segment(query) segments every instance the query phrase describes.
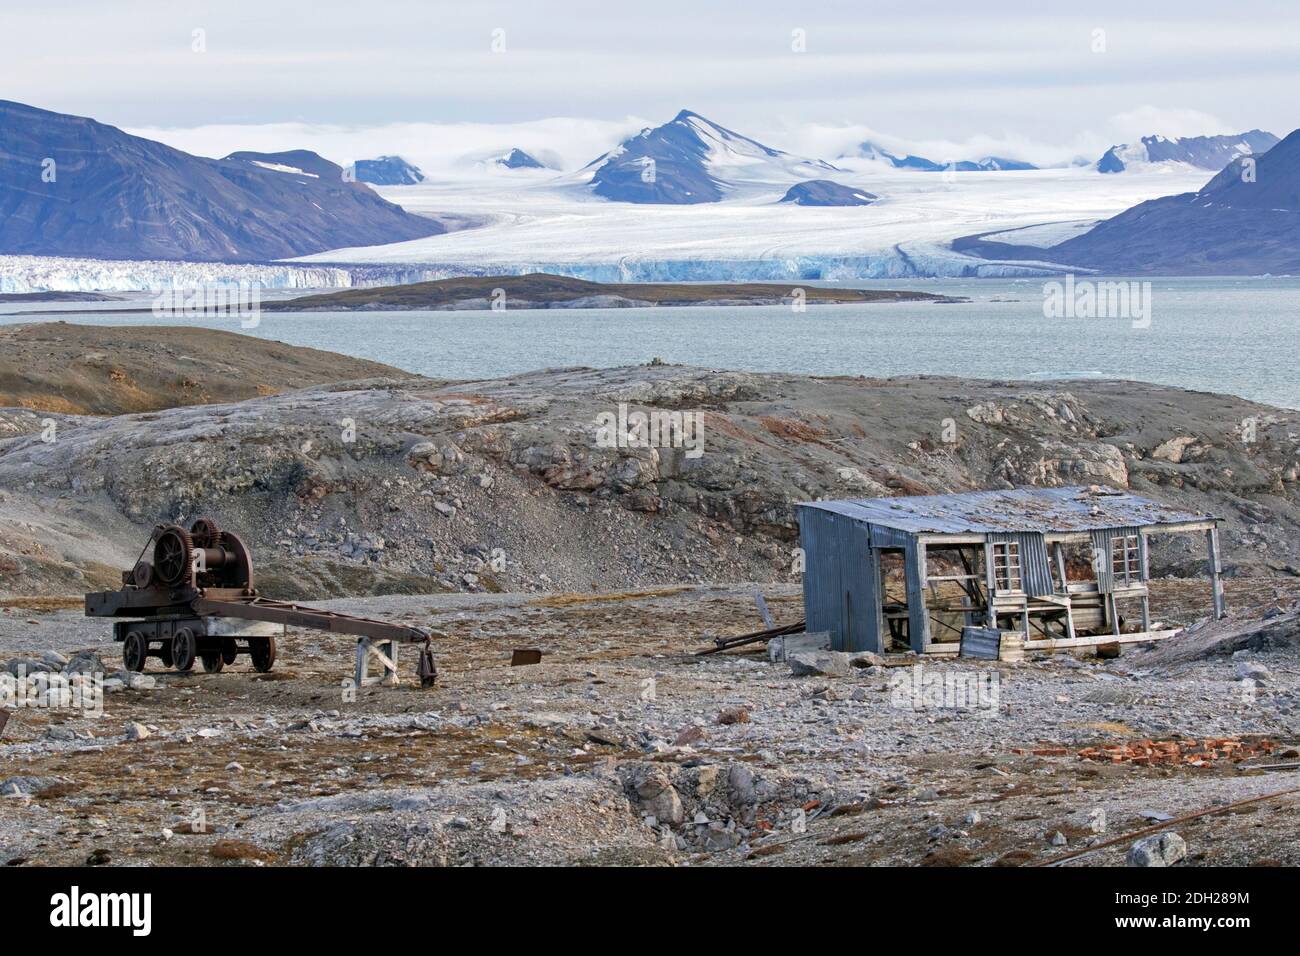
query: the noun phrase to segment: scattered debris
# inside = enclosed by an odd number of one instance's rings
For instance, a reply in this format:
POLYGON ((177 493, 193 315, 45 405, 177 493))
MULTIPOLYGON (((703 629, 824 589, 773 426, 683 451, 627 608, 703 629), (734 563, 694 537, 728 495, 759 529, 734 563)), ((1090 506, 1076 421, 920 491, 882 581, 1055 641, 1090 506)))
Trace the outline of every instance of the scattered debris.
POLYGON ((714 647, 701 650, 697 652, 697 656, 709 655, 733 648, 755 643, 766 642, 773 638, 785 635, 802 633, 805 629, 805 622, 801 620, 792 624, 729 637, 714 638, 714 647))
POLYGON ((1079 758, 1116 763, 1130 763, 1141 766, 1164 764, 1184 764, 1195 767, 1204 767, 1217 760, 1236 762, 1250 757, 1271 754, 1277 745, 1267 738, 1246 741, 1230 738, 1207 738, 1202 740, 1176 740, 1160 741, 1142 740, 1131 743, 1082 748, 1078 753, 1079 758))

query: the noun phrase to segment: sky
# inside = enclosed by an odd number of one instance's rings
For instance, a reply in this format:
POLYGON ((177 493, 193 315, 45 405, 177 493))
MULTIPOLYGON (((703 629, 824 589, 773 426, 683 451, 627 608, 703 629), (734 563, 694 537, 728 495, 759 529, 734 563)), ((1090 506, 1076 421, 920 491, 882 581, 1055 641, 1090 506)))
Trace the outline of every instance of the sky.
POLYGON ((1300 87, 1300 2, 1022 2, 815 2, 763 0, 648 0, 543 2, 392 0, 219 0, 50 0, 39 5, 0 0, 0 98, 94 118, 211 156, 239 149, 333 144, 341 161, 396 149, 413 138, 450 157, 515 145, 553 153, 566 166, 585 163, 640 126, 661 124, 685 107, 764 142, 805 155, 833 158, 865 138, 939 157, 998 154, 1044 163, 1096 158, 1110 145, 1155 132, 1170 136, 1237 132, 1258 126, 1283 136, 1298 125, 1294 94, 1300 87))

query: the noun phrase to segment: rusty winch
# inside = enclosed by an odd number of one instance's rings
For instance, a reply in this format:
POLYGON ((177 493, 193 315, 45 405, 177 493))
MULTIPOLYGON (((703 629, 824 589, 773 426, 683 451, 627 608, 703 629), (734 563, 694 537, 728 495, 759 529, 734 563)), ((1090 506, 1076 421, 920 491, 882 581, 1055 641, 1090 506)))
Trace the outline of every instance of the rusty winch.
POLYGON ((256 591, 251 554, 239 536, 219 528, 211 518, 199 518, 188 528, 175 524, 157 525, 132 569, 122 572, 122 589, 85 594, 86 616, 132 618, 114 623, 114 639, 123 644, 124 665, 130 671, 143 671, 150 656, 181 672, 191 671, 197 659, 207 672, 216 673, 245 653, 259 672, 269 672, 276 661, 276 635, 289 625, 358 637, 357 682, 368 683, 367 664, 377 658, 385 669, 385 683, 395 683, 396 644, 421 644, 418 673, 422 686, 432 686, 436 678, 429 633, 417 628, 264 598, 256 591))

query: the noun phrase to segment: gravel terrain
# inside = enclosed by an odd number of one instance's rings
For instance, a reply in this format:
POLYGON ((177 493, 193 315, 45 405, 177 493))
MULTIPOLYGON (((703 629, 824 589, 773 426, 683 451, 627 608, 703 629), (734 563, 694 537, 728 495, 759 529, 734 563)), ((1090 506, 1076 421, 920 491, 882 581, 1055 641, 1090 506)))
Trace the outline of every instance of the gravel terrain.
MULTIPOLYGON (((759 625, 750 587, 693 587, 615 594, 449 594, 348 599, 326 606, 433 627, 441 679, 432 691, 417 688, 413 653, 401 661, 403 687, 349 692, 350 641, 291 630, 272 674, 256 675, 243 660, 220 674, 177 675, 151 662, 149 686, 106 693, 102 717, 66 710, 23 709, 11 719, 0 740, 0 862, 152 864, 788 864, 1021 865, 1040 862, 1150 825, 1149 814, 1175 816, 1295 786, 1294 774, 1242 768, 1295 761, 1300 720, 1300 587, 1248 579, 1228 581, 1229 602, 1254 607, 1147 651, 1129 647, 1116 661, 1060 654, 1019 664, 921 661, 899 654, 839 677, 798 676, 760 651, 695 657, 710 634, 740 633, 759 625), (1083 761, 1079 749, 1125 741, 1206 738, 1271 741, 1271 753, 1236 764, 1160 767, 1083 761), (994 690, 965 699, 914 698, 908 689, 938 674, 994 690), (511 650, 538 647, 543 663, 511 668, 511 650), (1247 688, 1238 675, 1248 666, 1268 677, 1247 688), (1165 658, 1181 639, 1194 651, 1187 660, 1165 658)), ((1190 864, 1300 864, 1296 794, 1180 825, 1190 864)), ((32 599, 0 611, 0 660, 96 650, 111 673, 119 660, 102 623, 32 599)), ((1157 613, 1169 619, 1204 606, 1204 581, 1167 580, 1154 583, 1157 613)), ((763 588, 779 623, 802 613, 794 587, 763 588)), ((1130 840, 1069 864, 1119 865, 1130 840)))

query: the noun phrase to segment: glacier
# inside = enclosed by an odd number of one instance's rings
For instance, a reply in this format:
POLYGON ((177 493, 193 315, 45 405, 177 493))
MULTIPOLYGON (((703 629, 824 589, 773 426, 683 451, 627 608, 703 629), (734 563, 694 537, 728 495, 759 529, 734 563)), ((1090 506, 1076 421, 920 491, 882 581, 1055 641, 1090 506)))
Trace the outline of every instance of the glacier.
POLYGON ((449 177, 417 186, 377 188, 383 197, 417 214, 455 216, 476 226, 425 238, 386 245, 335 250, 288 261, 300 263, 392 270, 425 278, 544 271, 606 281, 814 279, 833 281, 908 277, 1016 277, 1061 273, 1061 267, 1048 262, 981 259, 952 250, 951 241, 965 236, 1034 228, 1039 235, 1063 238, 1146 200, 1200 188, 1205 172, 1186 168, 1140 171, 1121 177, 1104 177, 1084 168, 973 172, 942 175, 888 169, 865 159, 834 177, 836 181, 872 192, 881 198, 867 207, 806 207, 780 203, 786 185, 753 183, 728 191, 723 201, 685 205, 612 202, 592 195, 586 183, 569 176, 512 185, 480 177, 449 177))
POLYGON ((267 289, 297 289, 346 288, 353 284, 349 270, 325 266, 299 266, 276 264, 257 265, 181 262, 158 260, 108 260, 18 255, 0 255, 0 293, 15 294, 55 291, 62 292, 126 292, 165 288, 180 289, 210 284, 246 282, 257 283, 267 289))
POLYGON ((977 258, 951 249, 954 238, 986 233, 993 242, 1035 239, 1047 246, 1148 199, 1199 189, 1206 173, 1182 167, 1135 171, 1107 177, 1083 168, 960 173, 950 176, 883 169, 881 164, 863 159, 834 178, 880 196, 878 202, 862 207, 808 207, 779 203, 787 185, 754 183, 728 191, 723 201, 690 205, 660 205, 613 202, 592 195, 588 183, 534 169, 518 179, 473 170, 416 185, 376 187, 377 192, 411 212, 472 225, 435 236, 377 246, 338 249, 289 260, 242 265, 156 261, 115 261, 0 255, 0 292, 79 291, 117 292, 228 281, 258 282, 266 290, 328 289, 406 283, 466 275, 517 274, 540 271, 600 281, 840 281, 913 278, 1014 278, 1057 274, 1064 270, 1051 262, 977 258))

